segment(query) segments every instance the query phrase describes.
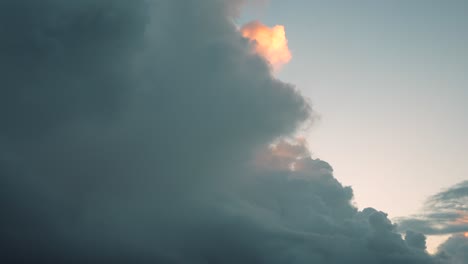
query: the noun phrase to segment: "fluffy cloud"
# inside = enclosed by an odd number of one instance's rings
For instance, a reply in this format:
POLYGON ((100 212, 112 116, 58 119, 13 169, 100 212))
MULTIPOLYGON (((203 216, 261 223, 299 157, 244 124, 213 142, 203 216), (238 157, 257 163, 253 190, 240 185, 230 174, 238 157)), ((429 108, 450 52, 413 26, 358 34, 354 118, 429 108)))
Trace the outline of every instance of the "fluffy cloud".
POLYGON ((271 28, 264 25, 258 21, 253 21, 243 26, 240 30, 243 36, 251 40, 255 52, 265 58, 275 69, 279 69, 283 65, 287 63, 291 60, 292 56, 288 46, 288 42, 286 38, 284 26, 280 25, 277 25, 271 28))
POLYGON ((369 208, 359 212, 352 204, 352 189, 341 185, 333 176, 332 167, 324 161, 311 158, 303 142, 282 140, 311 118, 311 108, 293 86, 274 79, 265 60, 251 54, 249 41, 243 38, 230 21, 243 1, 123 0, 90 0, 74 1, 52 0, 0 1, 0 31, 3 36, 0 46, 0 121, 0 206, 2 213, 0 220, 0 257, 3 263, 344 263, 432 263, 450 261, 450 257, 435 259, 425 253, 423 236, 409 232, 404 240, 384 212, 369 208), (264 163, 257 163, 259 153, 263 153, 264 163), (258 166, 275 163, 282 166, 258 166))
POLYGON ((451 263, 456 264, 463 264, 468 263, 468 237, 461 235, 454 235, 450 238, 438 248, 439 254, 438 252, 438 257, 443 260, 447 260, 451 263))

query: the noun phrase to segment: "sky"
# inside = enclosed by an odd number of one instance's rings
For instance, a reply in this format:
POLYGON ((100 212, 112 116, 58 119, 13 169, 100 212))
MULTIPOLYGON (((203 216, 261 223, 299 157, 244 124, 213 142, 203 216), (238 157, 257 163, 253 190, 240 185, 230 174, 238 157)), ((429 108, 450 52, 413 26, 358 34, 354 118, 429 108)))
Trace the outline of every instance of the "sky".
POLYGON ((279 78, 294 83, 311 101, 320 118, 311 129, 305 133, 314 156, 332 162, 336 177, 346 185, 351 185, 355 191, 355 200, 359 208, 369 207, 384 208, 391 217, 403 217, 420 212, 427 197, 464 180, 468 179, 468 165, 466 161, 466 150, 468 146, 468 106, 465 102, 468 98, 468 34, 464 31, 468 26, 468 5, 466 1, 285 1, 271 0, 249 7, 239 21, 257 19, 268 25, 282 24, 285 28, 289 47, 293 55, 292 61, 278 73, 279 78))
POLYGON ((464 1, 443 2, 439 1, 361 1, 346 4, 347 1, 297 1, 289 2, 272 0, 262 7, 251 10, 244 16, 255 17, 269 25, 285 25, 289 46, 293 53, 293 60, 278 74, 279 78, 292 82, 309 98, 321 118, 308 136, 313 154, 322 159, 332 161, 338 178, 346 184, 354 185, 359 206, 375 206, 388 208, 393 216, 402 216, 414 212, 427 196, 468 178, 465 150, 468 146, 468 107, 466 103, 468 96, 468 35, 463 31, 468 25, 468 4, 464 1), (397 198, 412 202, 394 204, 397 198))
MULTIPOLYGON (((377 29, 389 23, 377 11, 391 8, 376 5, 360 8, 354 5, 327 6, 279 5, 262 1, 254 8, 252 18, 240 24, 248 1, 240 0, 100 0, 64 1, 0 0, 0 117, 0 263, 166 263, 170 264, 237 263, 339 264, 343 263, 384 264, 464 264, 468 261, 468 182, 463 176, 462 154, 463 143, 463 109, 462 65, 453 59, 460 42, 444 42, 450 36, 462 39, 462 34, 449 34, 444 41, 427 30, 420 41, 434 41, 433 48, 417 45, 419 37, 411 41, 413 49, 388 44, 403 45, 377 29), (432 235, 447 235, 439 248, 429 253, 432 235), (417 66, 431 65, 433 73, 427 75, 417 66), (357 11, 355 18, 346 11, 348 7, 357 11), (447 51, 435 53, 442 43, 447 51), (345 20, 337 24, 336 13, 345 20)), ((462 12, 464 8, 442 7, 432 12, 462 12)), ((395 23, 385 30, 400 37, 395 23)))

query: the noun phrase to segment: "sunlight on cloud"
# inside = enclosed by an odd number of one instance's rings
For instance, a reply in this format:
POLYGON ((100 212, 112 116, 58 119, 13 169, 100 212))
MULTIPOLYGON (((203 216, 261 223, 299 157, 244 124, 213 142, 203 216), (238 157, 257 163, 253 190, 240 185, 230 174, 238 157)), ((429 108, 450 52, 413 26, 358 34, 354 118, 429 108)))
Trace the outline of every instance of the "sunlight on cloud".
POLYGON ((288 47, 288 41, 286 37, 284 25, 277 25, 271 28, 257 21, 253 21, 243 26, 241 30, 243 37, 247 38, 254 43, 254 49, 256 53, 263 57, 273 66, 274 70, 278 70, 290 61, 292 57, 291 53, 288 47))

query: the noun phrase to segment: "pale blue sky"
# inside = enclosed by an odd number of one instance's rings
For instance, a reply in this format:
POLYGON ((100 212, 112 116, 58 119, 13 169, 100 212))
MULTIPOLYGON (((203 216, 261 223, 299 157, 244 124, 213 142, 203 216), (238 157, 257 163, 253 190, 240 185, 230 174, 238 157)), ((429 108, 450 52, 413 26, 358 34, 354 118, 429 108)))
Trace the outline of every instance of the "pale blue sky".
POLYGON ((289 1, 271 0, 265 6, 249 10, 238 22, 257 19, 270 26, 281 24, 285 26, 293 59, 279 74, 278 78, 295 84, 312 102, 321 119, 308 134, 310 147, 315 156, 331 163, 335 170, 336 177, 345 184, 354 186, 357 205, 361 208, 371 206, 387 212, 393 217, 417 213, 427 196, 468 178, 467 150, 468 146, 468 1, 289 1))

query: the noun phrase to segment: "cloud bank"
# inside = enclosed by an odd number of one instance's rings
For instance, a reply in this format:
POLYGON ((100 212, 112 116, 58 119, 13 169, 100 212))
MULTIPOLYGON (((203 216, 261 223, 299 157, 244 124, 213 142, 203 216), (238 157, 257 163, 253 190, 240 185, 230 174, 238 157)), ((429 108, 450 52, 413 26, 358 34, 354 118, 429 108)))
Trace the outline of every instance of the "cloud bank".
POLYGON ((444 234, 463 233, 468 232, 468 181, 465 181, 434 195, 427 200, 424 209, 425 213, 421 215, 417 215, 411 218, 405 218, 401 219, 399 224, 401 229, 412 229, 427 234, 444 234))
POLYGON ((450 238, 438 248, 439 254, 439 258, 444 259, 449 259, 450 263, 461 264, 468 263, 468 240, 466 236, 460 235, 454 235, 450 238))
POLYGON ((332 167, 324 161, 311 158, 303 142, 283 139, 292 135, 302 123, 311 121, 312 109, 293 86, 273 78, 266 61, 251 53, 251 43, 242 37, 231 21, 243 1, 204 0, 200 1, 167 0, 151 1, 137 0, 25 1, 5 0, 0 2, 0 31, 3 37, 0 43, 0 121, 0 209, 0 258, 2 263, 310 263, 457 263, 459 251, 446 250, 444 256, 432 257, 425 252, 425 236, 409 231, 403 239, 384 212, 370 208, 359 211, 351 205, 353 194, 351 188, 342 186, 333 176, 332 167))
POLYGON ((427 235, 453 235, 445 242, 438 247, 438 257, 442 259, 451 259, 449 263, 458 263, 456 264, 468 263, 468 180, 458 184, 436 194, 428 198, 425 205, 423 214, 417 215, 411 217, 399 219, 398 224, 401 231, 409 230, 423 233, 427 235))

